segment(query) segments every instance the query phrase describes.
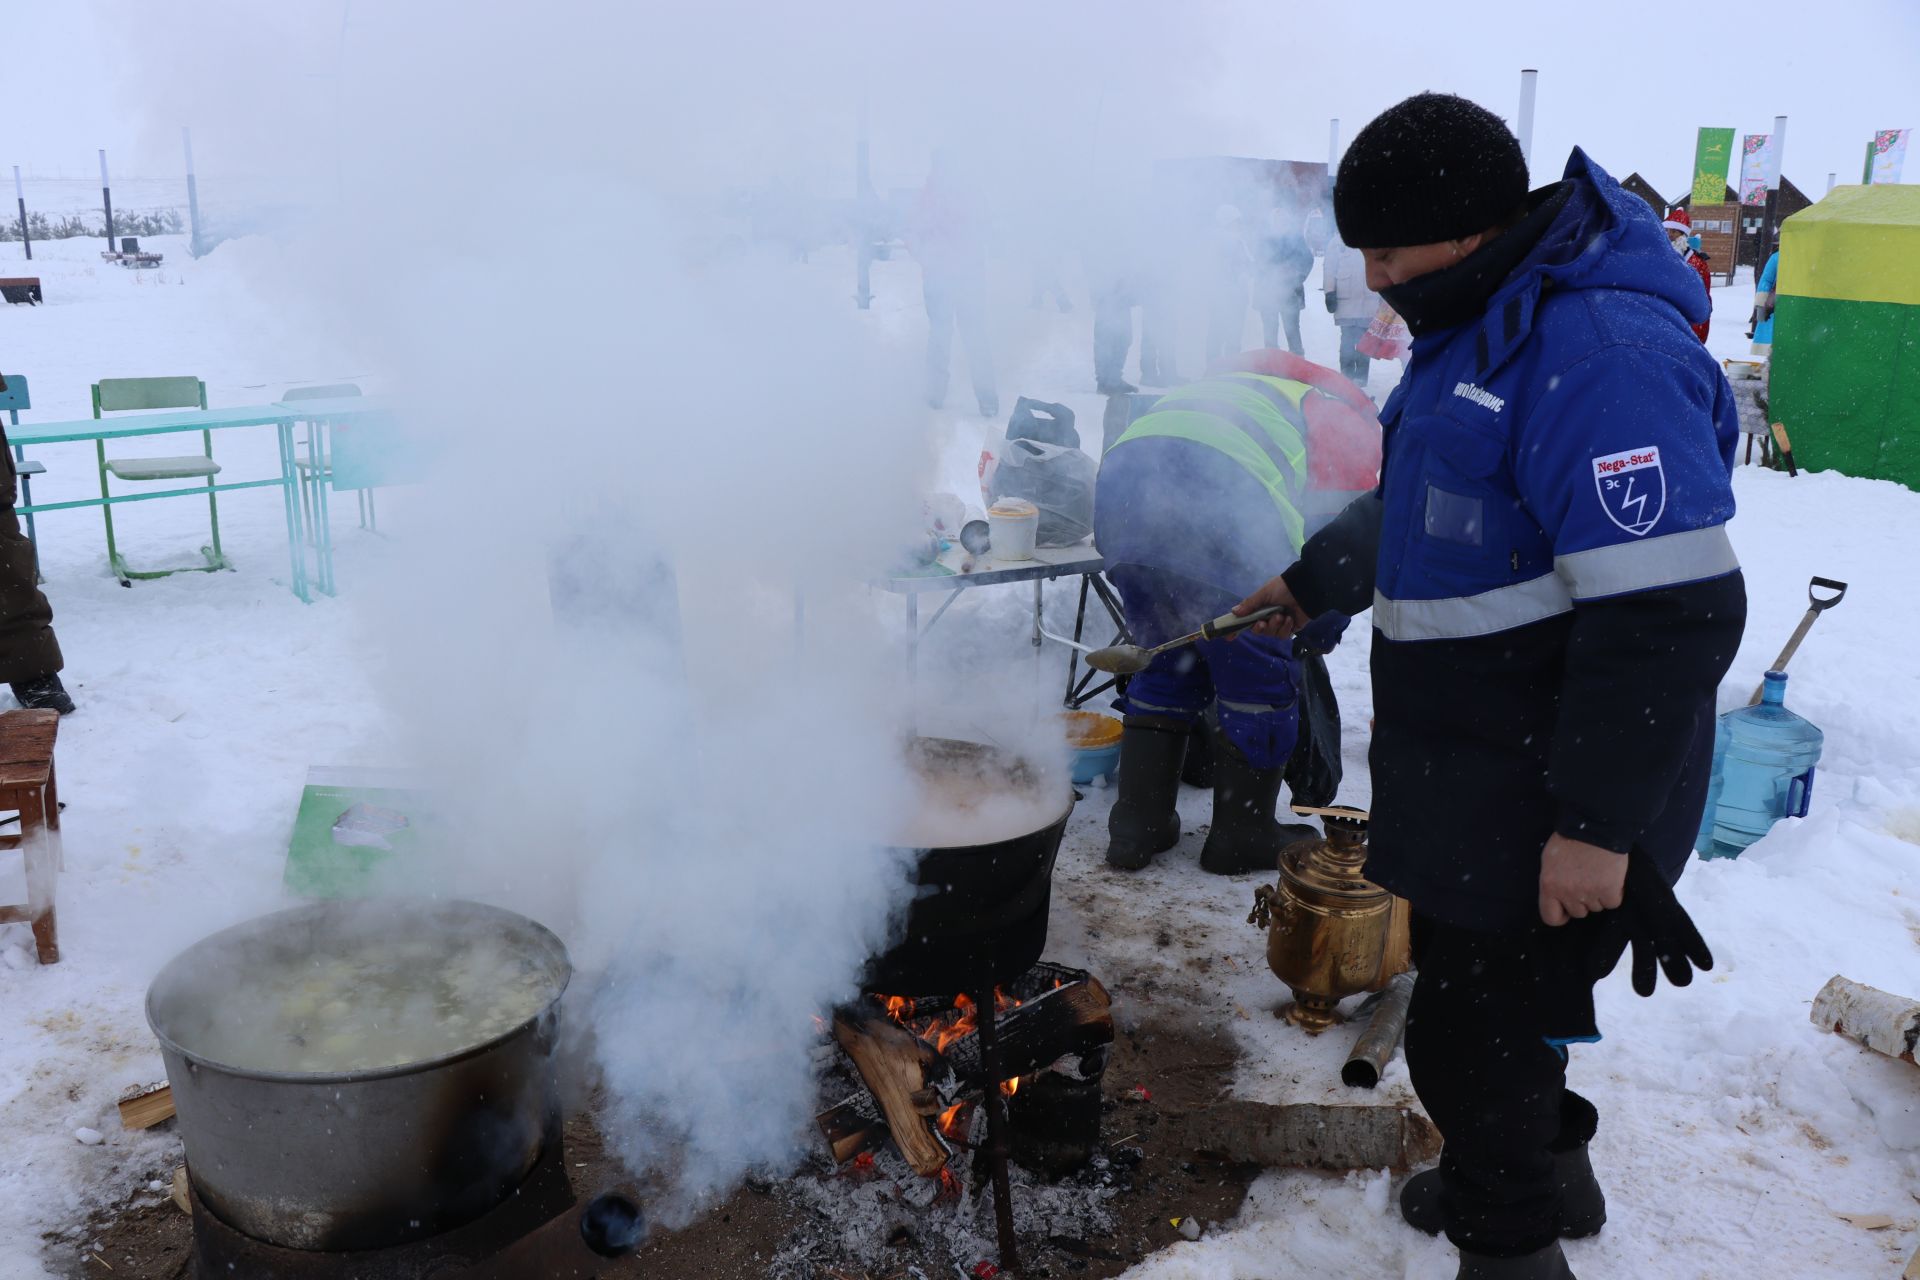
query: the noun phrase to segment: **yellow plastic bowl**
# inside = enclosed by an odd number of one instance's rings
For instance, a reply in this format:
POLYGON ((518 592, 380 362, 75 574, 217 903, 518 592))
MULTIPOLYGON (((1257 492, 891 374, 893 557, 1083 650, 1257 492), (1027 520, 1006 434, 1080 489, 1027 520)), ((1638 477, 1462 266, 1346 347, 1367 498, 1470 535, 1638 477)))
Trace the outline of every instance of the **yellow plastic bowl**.
POLYGON ((1066 732, 1069 745, 1077 750, 1099 750, 1118 746, 1123 730, 1122 722, 1117 718, 1099 713, 1083 711, 1065 712, 1066 732))

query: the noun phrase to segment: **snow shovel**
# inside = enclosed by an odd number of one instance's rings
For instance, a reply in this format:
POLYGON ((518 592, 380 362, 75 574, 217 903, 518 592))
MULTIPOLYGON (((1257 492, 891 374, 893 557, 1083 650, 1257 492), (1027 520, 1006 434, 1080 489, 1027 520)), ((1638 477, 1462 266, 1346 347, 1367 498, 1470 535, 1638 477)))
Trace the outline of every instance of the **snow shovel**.
MULTIPOLYGON (((1811 579, 1808 592, 1810 606, 1770 670, 1783 671, 1819 615, 1824 611, 1840 603, 1847 589, 1846 583, 1816 576, 1811 579), (1820 588, 1833 593, 1826 597, 1815 594, 1820 588)), ((1762 689, 1756 688, 1748 705, 1759 705, 1762 699, 1762 689)))

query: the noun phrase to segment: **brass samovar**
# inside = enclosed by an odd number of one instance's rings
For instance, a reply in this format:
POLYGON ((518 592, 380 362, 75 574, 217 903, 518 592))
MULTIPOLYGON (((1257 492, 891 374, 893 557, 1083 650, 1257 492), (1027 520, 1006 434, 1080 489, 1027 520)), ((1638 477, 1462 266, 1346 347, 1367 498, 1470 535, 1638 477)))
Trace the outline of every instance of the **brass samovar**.
POLYGON ((1351 808, 1296 809, 1323 817, 1325 839, 1295 842, 1281 852, 1278 885, 1260 885, 1249 922, 1268 929, 1269 968, 1291 989, 1294 1000, 1279 1012, 1297 1026, 1316 1034, 1341 1020, 1336 1007, 1345 997, 1382 988, 1396 975, 1410 968, 1409 904, 1364 878, 1368 814, 1351 808))

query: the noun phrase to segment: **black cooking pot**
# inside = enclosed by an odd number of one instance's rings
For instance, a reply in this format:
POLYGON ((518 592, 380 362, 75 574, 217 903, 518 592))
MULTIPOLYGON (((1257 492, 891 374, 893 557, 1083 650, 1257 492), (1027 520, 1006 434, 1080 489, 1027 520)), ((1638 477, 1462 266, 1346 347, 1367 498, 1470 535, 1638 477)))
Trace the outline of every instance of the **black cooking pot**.
POLYGON ((892 947, 868 963, 863 985, 870 991, 917 996, 944 995, 974 990, 986 980, 1003 985, 1038 963, 1045 946, 1051 894, 1051 874, 1075 796, 1064 774, 1051 775, 1023 757, 981 744, 950 739, 922 738, 912 742, 912 763, 921 773, 957 785, 1033 794, 1047 801, 1057 789, 1058 808, 1043 802, 1036 811, 1057 814, 1036 829, 986 844, 917 848, 916 893, 892 947))

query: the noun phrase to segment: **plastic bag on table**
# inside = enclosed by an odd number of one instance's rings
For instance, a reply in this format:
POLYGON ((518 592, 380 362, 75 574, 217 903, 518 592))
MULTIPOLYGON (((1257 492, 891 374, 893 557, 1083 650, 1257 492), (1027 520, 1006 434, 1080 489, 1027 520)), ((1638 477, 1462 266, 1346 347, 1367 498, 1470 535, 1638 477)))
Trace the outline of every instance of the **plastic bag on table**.
POLYGON ((1097 462, 1078 448, 1022 438, 1008 440, 1003 453, 987 480, 989 503, 1008 497, 1024 498, 1040 509, 1036 545, 1060 548, 1077 544, 1091 536, 1097 462))

